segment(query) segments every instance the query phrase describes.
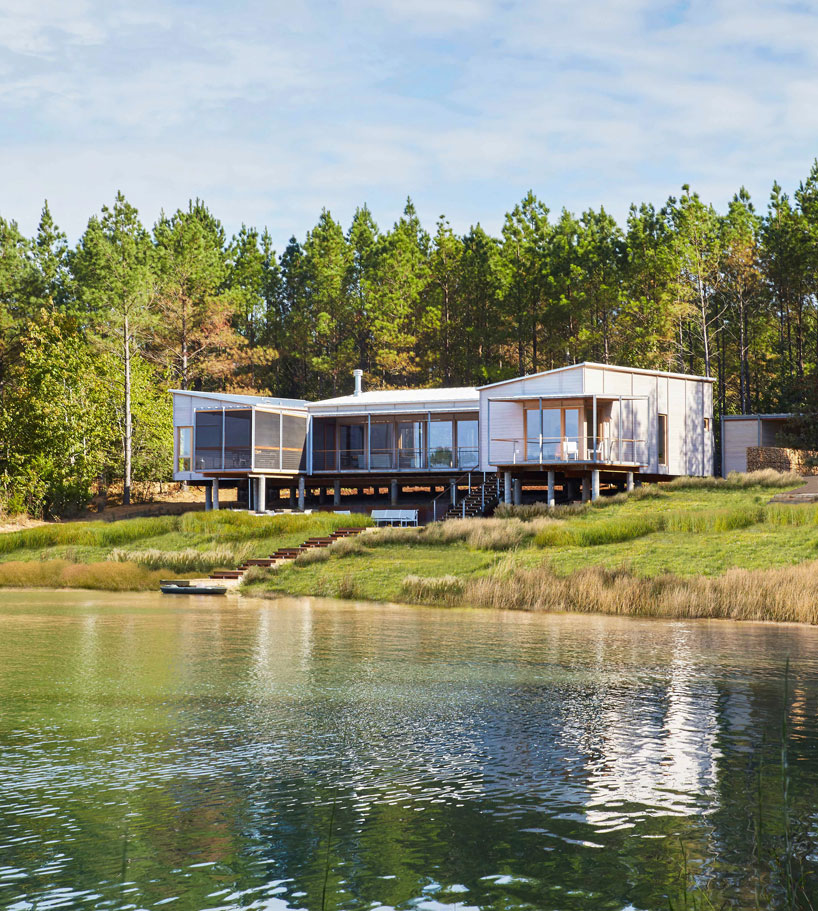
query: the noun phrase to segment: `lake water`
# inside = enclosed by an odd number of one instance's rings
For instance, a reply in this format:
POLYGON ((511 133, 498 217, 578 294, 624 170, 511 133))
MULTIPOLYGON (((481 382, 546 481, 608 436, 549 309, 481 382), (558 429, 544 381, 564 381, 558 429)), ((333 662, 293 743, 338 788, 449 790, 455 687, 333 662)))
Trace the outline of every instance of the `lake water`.
POLYGON ((0 593, 0 908, 344 909, 617 909, 818 907, 814 840, 818 835, 818 628, 437 610, 303 599, 272 601, 77 593, 0 593))

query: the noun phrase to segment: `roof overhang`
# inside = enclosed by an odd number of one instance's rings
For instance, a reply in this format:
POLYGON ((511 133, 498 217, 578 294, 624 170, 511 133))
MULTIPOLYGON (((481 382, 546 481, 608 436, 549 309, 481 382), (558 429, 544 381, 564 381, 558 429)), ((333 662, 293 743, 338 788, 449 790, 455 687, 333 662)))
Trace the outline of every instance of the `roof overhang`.
POLYGON ((641 401, 650 399, 648 395, 637 395, 625 394, 621 395, 605 393, 571 393, 541 394, 530 393, 510 396, 491 396, 486 398, 490 402, 512 402, 562 400, 591 400, 616 402, 620 401, 641 401))

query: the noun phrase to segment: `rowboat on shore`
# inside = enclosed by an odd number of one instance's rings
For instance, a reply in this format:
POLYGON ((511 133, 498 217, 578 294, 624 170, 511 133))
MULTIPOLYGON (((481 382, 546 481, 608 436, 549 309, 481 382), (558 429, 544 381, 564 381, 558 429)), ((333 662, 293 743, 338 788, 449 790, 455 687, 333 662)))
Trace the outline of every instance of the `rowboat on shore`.
POLYGON ((211 595, 226 595, 227 587, 210 584, 197 584, 188 580, 160 580, 160 589, 163 594, 211 595))

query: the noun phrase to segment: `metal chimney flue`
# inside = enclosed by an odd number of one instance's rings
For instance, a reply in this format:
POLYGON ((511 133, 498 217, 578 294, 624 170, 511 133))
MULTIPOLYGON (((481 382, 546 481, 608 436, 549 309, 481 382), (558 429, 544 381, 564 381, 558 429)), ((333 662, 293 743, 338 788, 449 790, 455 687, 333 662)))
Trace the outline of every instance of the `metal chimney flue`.
POLYGON ((353 371, 354 383, 354 395, 357 396, 361 394, 362 390, 362 381, 363 371, 360 369, 356 369, 353 371))

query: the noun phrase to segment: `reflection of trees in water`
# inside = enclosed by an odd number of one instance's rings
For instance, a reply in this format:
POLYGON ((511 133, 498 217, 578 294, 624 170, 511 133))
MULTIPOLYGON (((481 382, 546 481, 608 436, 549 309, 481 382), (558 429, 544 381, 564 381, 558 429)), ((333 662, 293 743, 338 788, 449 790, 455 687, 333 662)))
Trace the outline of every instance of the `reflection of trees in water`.
MULTIPOLYGON (((31 744, 29 754, 40 759, 16 784, 24 791, 30 844, 12 847, 8 862, 28 871, 31 895, 65 884, 144 905, 178 894, 177 909, 277 899, 277 908, 320 908, 332 803, 337 802, 329 860, 329 908, 364 908, 377 901, 396 908, 426 893, 444 906, 579 908, 666 907, 687 891, 691 902, 704 890, 716 906, 753 907, 757 887, 762 907, 781 907, 783 816, 780 740, 782 693, 778 633, 754 637, 725 625, 611 623, 580 619, 503 621, 480 614, 469 622, 431 612, 376 612, 347 607, 318 612, 289 605, 283 608, 129 616, 66 626, 53 647, 36 672, 44 699, 60 694, 52 733, 31 744), (41 864, 57 831, 62 859, 48 869, 41 864), (439 885, 468 887, 464 893, 437 891, 439 885), (47 816, 48 806, 58 806, 59 820, 47 816)), ((789 702, 790 817, 795 852, 805 853, 801 837, 812 820, 816 765, 816 693, 796 660, 789 702)))

